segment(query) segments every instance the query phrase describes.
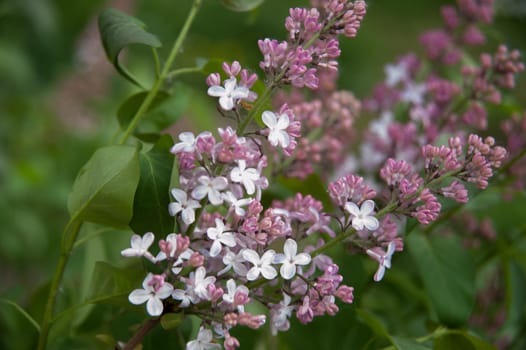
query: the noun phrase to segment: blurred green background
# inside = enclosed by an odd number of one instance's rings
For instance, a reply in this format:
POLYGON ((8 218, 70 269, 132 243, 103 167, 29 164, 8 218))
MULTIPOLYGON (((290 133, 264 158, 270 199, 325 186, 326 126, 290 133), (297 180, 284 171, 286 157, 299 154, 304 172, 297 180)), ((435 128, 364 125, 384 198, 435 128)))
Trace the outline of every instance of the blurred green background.
MULTIPOLYGON (((190 0, 2 0, 0 4, 0 267, 1 275, 0 296, 14 300, 29 308, 31 314, 38 320, 46 284, 50 278, 59 254, 61 232, 67 220, 66 199, 77 172, 97 147, 109 143, 117 128, 115 114, 122 101, 137 90, 113 72, 111 65, 105 59, 96 28, 96 16, 104 7, 116 7, 141 19, 162 41, 161 57, 165 57, 175 38, 190 6, 190 0)), ((441 26, 439 7, 452 1, 369 0, 367 15, 356 39, 345 39, 342 43, 340 87, 353 91, 359 97, 367 96, 374 85, 384 77, 383 66, 410 50, 419 52, 418 35, 423 30, 441 26)), ((260 56, 256 41, 265 37, 285 39, 283 23, 290 7, 308 6, 307 1, 267 0, 257 10, 247 13, 235 13, 227 10, 215 0, 206 0, 176 63, 177 67, 195 66, 196 58, 219 58, 227 61, 238 60, 243 66, 256 70, 260 56)), ((180 96, 176 107, 181 114, 188 116, 199 114, 199 119, 180 121, 178 128, 211 129, 215 123, 214 102, 206 97, 204 75, 185 75, 178 84, 180 96)), ((495 25, 487 29, 491 49, 500 41, 526 52, 526 5, 523 0, 497 2, 498 10, 495 25)), ((93 267, 85 264, 97 257, 117 261, 120 249, 128 244, 129 235, 116 233, 75 252, 65 280, 85 282, 93 267), (91 259, 82 259, 90 249, 91 259)), ((4 335, 19 336, 28 327, 23 319, 0 304, 0 348, 21 349, 31 343, 31 337, 8 343, 4 335)), ((151 53, 143 48, 133 48, 125 57, 129 69, 147 83, 152 81, 151 53)), ((353 321, 349 313, 343 313, 337 317, 305 327, 295 324, 291 344, 306 346, 301 335, 314 331, 320 334, 338 324, 353 321)), ((521 76, 517 90, 520 100, 526 101, 526 80, 521 76)), ((316 345, 335 342, 330 331, 316 345)), ((354 276, 354 282, 371 276, 354 276)))

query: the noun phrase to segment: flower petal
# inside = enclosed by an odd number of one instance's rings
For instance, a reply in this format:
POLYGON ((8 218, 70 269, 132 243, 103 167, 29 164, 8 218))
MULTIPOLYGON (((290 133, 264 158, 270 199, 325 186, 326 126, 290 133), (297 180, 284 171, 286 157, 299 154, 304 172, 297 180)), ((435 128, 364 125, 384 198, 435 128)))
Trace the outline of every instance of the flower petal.
POLYGON ((255 265, 258 265, 260 260, 259 255, 254 250, 248 249, 246 249, 242 251, 242 257, 247 261, 255 265))
POLYGON ((290 239, 287 239, 284 245, 284 253, 287 258, 288 259, 292 259, 296 256, 297 250, 297 244, 295 240, 288 238, 290 239))
POLYGON ((175 200, 182 204, 186 203, 187 199, 187 195, 186 192, 182 190, 177 188, 173 188, 171 191, 171 193, 175 200))
POLYGON ((295 265, 288 262, 284 262, 280 269, 280 273, 283 278, 287 280, 291 279, 296 273, 296 267, 295 265))
POLYGON ((277 122, 276 117, 274 113, 270 111, 264 111, 262 114, 262 120, 265 125, 270 129, 273 130, 276 126, 277 122))
POLYGON ((260 269, 257 267, 253 267, 247 272, 246 276, 247 280, 252 281, 256 280, 258 277, 260 273, 260 269))
POLYGON ((135 289, 135 290, 131 292, 128 298, 128 299, 132 304, 137 305, 141 304, 145 302, 150 299, 151 295, 151 293, 150 292, 143 289, 135 289))
POLYGON ((172 202, 171 204, 170 202, 168 209, 171 216, 174 216, 182 210, 182 208, 181 204, 176 202, 172 202))
POLYGON ((196 187, 195 187, 191 194, 194 199, 200 200, 204 198, 208 193, 210 188, 207 186, 201 185, 196 187))
POLYGON ((377 218, 373 216, 365 216, 362 221, 366 228, 371 231, 377 230, 379 226, 379 222, 377 218))
POLYGON ((351 215, 356 216, 360 215, 360 210, 356 204, 352 202, 347 202, 344 207, 345 210, 351 214, 351 215))
POLYGON ((362 215, 366 216, 370 214, 374 211, 375 205, 374 201, 370 200, 367 200, 363 202, 361 206, 360 211, 362 215))
POLYGON ((148 300, 148 301, 146 306, 148 314, 152 316, 158 316, 162 314, 163 308, 163 304, 161 300, 157 297, 153 297, 148 300))
POLYGON ((263 276, 265 278, 270 280, 275 278, 277 276, 277 272, 275 268, 269 265, 263 265, 261 268, 261 273, 263 276))
POLYGON ((222 247, 220 242, 218 241, 220 240, 215 240, 212 245, 210 249, 210 256, 212 257, 216 257, 221 251, 222 247))
POLYGON ((306 265, 310 263, 311 261, 311 257, 309 254, 305 253, 299 253, 301 254, 296 255, 293 261, 295 264, 300 265, 306 265))
POLYGON ((182 215, 181 215, 183 222, 187 225, 188 225, 192 224, 195 220, 195 213, 193 209, 189 208, 185 208, 182 212, 182 215))
POLYGON ((212 86, 208 89, 207 93, 209 96, 216 97, 220 97, 225 95, 226 91, 222 86, 212 86))

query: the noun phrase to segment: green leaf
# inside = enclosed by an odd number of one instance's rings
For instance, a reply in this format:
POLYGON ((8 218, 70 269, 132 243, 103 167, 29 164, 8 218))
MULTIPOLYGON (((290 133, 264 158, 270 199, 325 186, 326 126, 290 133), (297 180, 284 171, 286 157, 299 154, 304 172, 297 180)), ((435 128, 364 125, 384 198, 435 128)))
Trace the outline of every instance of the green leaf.
POLYGON ((398 350, 431 350, 431 348, 420 343, 412 339, 405 338, 399 337, 392 337, 392 342, 398 350))
POLYGON ((124 67, 120 65, 119 56, 121 50, 128 46, 136 44, 146 45, 155 48, 161 47, 161 43, 157 37, 153 34, 148 32, 144 29, 144 24, 137 19, 115 9, 106 9, 100 15, 98 21, 99 30, 101 37, 102 43, 108 58, 115 67, 118 72, 131 82, 139 86, 141 86, 137 81, 124 67))
POLYGON ((438 338, 434 342, 434 350, 498 350, 495 346, 476 337, 468 333, 461 331, 456 332, 452 333, 448 333, 438 338))
POLYGON ((92 277, 91 289, 88 294, 87 301, 89 303, 101 304, 106 303, 128 306, 127 296, 131 291, 140 287, 145 276, 145 272, 140 263, 136 263, 127 267, 117 267, 105 262, 98 261, 95 265, 92 277))
POLYGON ((181 313, 167 313, 169 314, 164 314, 161 318, 160 323, 163 329, 168 330, 174 329, 178 327, 182 322, 184 319, 184 315, 181 313))
POLYGON ((169 215, 168 206, 170 201, 169 194, 169 189, 173 163, 175 158, 169 151, 173 143, 171 137, 167 135, 163 135, 152 149, 145 153, 141 152, 139 156, 141 176, 134 200, 133 211, 133 217, 130 223, 130 227, 136 232, 142 234, 145 232, 153 232, 157 234, 167 234, 173 231, 174 219, 169 215))
POLYGON ((471 313, 475 300, 475 268, 469 253, 464 250, 460 241, 454 237, 433 237, 429 239, 419 234, 413 234, 407 238, 408 247, 421 276, 432 305, 440 321, 446 325, 454 327, 464 325, 467 321, 471 313))
MULTIPOLYGON (((129 125, 149 92, 148 91, 144 91, 133 95, 126 99, 124 103, 120 106, 117 112, 117 116, 119 124, 122 130, 126 130, 129 125)), ((150 112, 160 105, 163 102, 167 99, 170 95, 165 92, 159 91, 151 103, 146 113, 150 112)))
POLYGON ((1 298, 0 297, 0 302, 7 304, 11 306, 25 318, 37 331, 38 332, 40 332, 40 327, 38 323, 32 318, 30 314, 15 302, 7 299, 1 298))
POLYGON ((365 324, 376 334, 382 337, 387 339, 392 342, 392 339, 383 323, 373 314, 361 309, 356 310, 358 320, 365 324))
POLYGON ((68 209, 71 217, 80 220, 89 221, 110 226, 121 227, 128 225, 132 216, 133 200, 139 180, 139 163, 136 147, 120 145, 100 148, 81 169, 76 179, 68 199, 68 209))
POLYGON ((221 4, 227 8, 233 11, 239 12, 243 12, 250 11, 261 5, 264 1, 265 0, 220 0, 221 4))
POLYGON ((330 212, 332 209, 332 202, 326 188, 326 186, 317 174, 311 174, 306 178, 301 180, 296 178, 282 177, 284 176, 279 177, 276 185, 272 186, 270 190, 272 194, 276 194, 278 198, 285 198, 298 192, 304 195, 309 195, 322 202, 325 211, 330 212))

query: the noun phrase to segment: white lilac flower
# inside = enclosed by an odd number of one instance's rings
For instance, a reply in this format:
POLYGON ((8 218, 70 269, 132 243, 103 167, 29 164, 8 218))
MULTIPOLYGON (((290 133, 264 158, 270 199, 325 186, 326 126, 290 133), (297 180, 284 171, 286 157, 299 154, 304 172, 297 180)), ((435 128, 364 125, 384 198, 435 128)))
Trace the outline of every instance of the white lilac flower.
POLYGON ((179 134, 179 139, 181 142, 174 144, 171 149, 171 153, 176 154, 183 152, 193 152, 195 149, 196 139, 193 133, 191 132, 183 132, 179 134))
POLYGON ((177 202, 173 202, 169 204, 169 212, 171 216, 174 216, 181 212, 181 217, 183 221, 186 225, 192 224, 195 220, 195 209, 202 207, 198 202, 192 199, 188 199, 185 191, 175 188, 171 190, 171 194, 177 202))
POLYGON ((258 170, 254 168, 246 168, 246 160, 238 160, 238 166, 232 169, 230 176, 231 180, 236 183, 242 183, 246 190, 247 194, 251 195, 255 193, 256 189, 256 183, 260 178, 260 174, 258 170))
POLYGON ((224 87, 216 85, 209 87, 208 92, 208 96, 219 97, 219 103, 222 109, 228 111, 233 109, 238 100, 248 98, 250 93, 249 89, 243 86, 237 86, 237 79, 233 77, 228 79, 224 83, 224 87))
POLYGON ((387 64, 384 69, 386 76, 386 86, 392 87, 396 85, 400 82, 406 80, 408 77, 408 72, 407 67, 404 63, 400 63, 395 65, 393 64, 387 64))
POLYGON ((192 255, 195 252, 191 249, 189 248, 184 251, 177 257, 176 261, 173 262, 171 270, 175 275, 179 274, 183 268, 184 259, 185 260, 189 260, 192 255))
POLYGON ((206 270, 202 265, 194 272, 190 272, 190 279, 192 283, 195 295, 202 299, 209 300, 208 286, 215 282, 216 278, 212 276, 206 277, 206 270))
POLYGON ((218 272, 219 276, 227 272, 233 268, 235 273, 240 276, 246 276, 248 269, 244 264, 245 260, 242 255, 242 251, 237 254, 231 251, 227 247, 226 253, 223 257, 223 262, 226 267, 218 272))
POLYGON ((401 93, 400 97, 401 101, 414 103, 412 104, 417 105, 421 105, 423 102, 423 98, 426 91, 426 86, 423 84, 419 84, 407 83, 404 90, 401 93))
POLYGON ((381 254, 378 253, 372 249, 368 249, 366 252, 368 255, 379 262, 379 266, 374 276, 374 281, 379 282, 383 278, 386 267, 388 270, 391 266, 391 260, 396 248, 396 244, 392 240, 389 244, 386 252, 381 254))
POLYGON ((213 241, 212 245, 210 249, 210 256, 214 257, 220 254, 223 245, 230 247, 234 247, 236 244, 235 238, 232 233, 228 232, 224 232, 226 227, 221 219, 215 218, 216 227, 211 227, 207 229, 207 237, 213 241))
POLYGON ((245 209, 242 207, 248 205, 252 199, 253 198, 242 198, 240 199, 236 198, 234 194, 230 191, 223 193, 223 196, 224 200, 230 203, 232 208, 234 208, 234 211, 236 215, 241 217, 245 215, 246 213, 245 209))
POLYGON ((184 290, 179 289, 175 289, 172 294, 172 298, 180 301, 179 307, 184 308, 188 307, 191 304, 196 304, 199 300, 199 299, 195 294, 194 289, 190 286, 186 286, 188 287, 184 290))
POLYGON ((121 255, 127 257, 140 257, 144 256, 149 260, 155 263, 156 259, 153 256, 148 250, 154 240, 154 234, 151 232, 145 233, 142 237, 134 233, 131 238, 131 248, 128 248, 121 251, 121 255))
POLYGON ((294 277, 297 269, 297 265, 306 265, 311 262, 311 258, 309 254, 303 253, 297 254, 297 244, 295 240, 288 238, 284 245, 284 254, 276 254, 274 257, 273 262, 277 264, 282 264, 280 271, 281 276, 285 279, 288 280, 294 277))
POLYGON ((275 253, 275 250, 269 250, 264 253, 260 258, 258 253, 251 249, 244 249, 242 252, 243 258, 247 261, 253 264, 253 267, 248 271, 246 276, 247 280, 252 281, 257 279, 260 274, 265 278, 269 280, 273 279, 277 276, 277 272, 274 267, 271 266, 275 253))
POLYGON ((269 143, 275 147, 279 144, 283 148, 289 147, 290 139, 289 135, 286 131, 289 125, 289 119, 288 114, 284 113, 278 116, 274 113, 270 111, 264 111, 262 114, 262 120, 264 124, 268 127, 269 131, 268 137, 269 143))
POLYGON ((370 215, 373 213, 375 205, 374 201, 370 200, 365 200, 359 209, 356 204, 352 202, 346 202, 344 209, 352 215, 352 226, 357 230, 362 230, 364 227, 371 231, 378 229, 379 225, 378 219, 374 215, 370 215))
POLYGON ((162 299, 166 299, 172 294, 173 286, 169 283, 163 281, 157 280, 155 275, 149 273, 144 280, 142 285, 144 289, 136 289, 130 293, 128 298, 130 302, 135 305, 146 303, 146 308, 149 315, 154 316, 158 316, 162 314, 163 308, 163 304, 162 299))
POLYGON ((196 339, 188 342, 186 345, 186 350, 202 350, 217 349, 221 349, 220 345, 212 342, 213 338, 212 331, 201 327, 199 331, 198 335, 196 339))
POLYGON ((169 257, 169 258, 173 258, 175 257, 175 253, 177 249, 177 237, 175 233, 171 233, 166 237, 165 241, 171 245, 171 249, 169 253, 169 256, 167 257, 166 253, 162 250, 159 252, 155 258, 158 262, 166 260, 169 257))
POLYGON ((247 296, 247 298, 249 294, 249 290, 246 286, 242 285, 236 286, 235 280, 233 279, 229 279, 226 284, 227 289, 227 293, 223 294, 222 298, 226 303, 230 304, 234 304, 235 300, 235 297, 236 293, 241 293, 247 296))
POLYGON ((210 203, 214 205, 218 205, 223 203, 223 199, 220 191, 226 189, 228 185, 228 180, 224 177, 220 176, 211 179, 209 176, 204 175, 197 178, 200 185, 196 186, 192 192, 192 197, 198 200, 204 199, 207 195, 210 203))
POLYGON ((291 298, 288 294, 283 293, 283 300, 278 304, 272 305, 271 312, 271 330, 273 335, 276 335, 278 330, 284 331, 288 329, 290 325, 289 320, 291 314, 294 309, 294 305, 290 306, 291 298))

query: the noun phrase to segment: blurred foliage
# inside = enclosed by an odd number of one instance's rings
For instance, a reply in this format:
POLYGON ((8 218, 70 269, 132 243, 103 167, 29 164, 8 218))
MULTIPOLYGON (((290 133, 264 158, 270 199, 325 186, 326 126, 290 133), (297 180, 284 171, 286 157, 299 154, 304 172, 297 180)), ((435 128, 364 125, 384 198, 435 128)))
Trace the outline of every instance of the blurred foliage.
MULTIPOLYGON (((59 254, 61 232, 68 218, 66 202, 77 172, 99 146, 109 144, 118 127, 117 112, 119 104, 136 92, 135 88, 112 72, 110 63, 97 61, 104 55, 94 28, 97 14, 107 6, 121 6, 140 18, 164 44, 159 55, 165 58, 190 6, 190 0, 109 1, 101 0, 3 0, 0 4, 0 218, 1 227, 0 262, 2 273, 0 297, 16 301, 39 323, 42 314, 50 278, 59 254), (95 74, 85 67, 95 67, 95 74)), ((394 267, 380 286, 372 283, 373 262, 357 257, 349 257, 339 252, 347 284, 354 285, 356 303, 334 317, 325 317, 305 326, 294 320, 290 331, 273 338, 268 331, 257 333, 244 329, 234 331, 246 349, 374 349, 393 344, 399 349, 418 349, 410 340, 429 333, 443 321, 464 325, 472 295, 465 295, 464 308, 445 315, 441 304, 456 300, 454 287, 450 299, 428 296, 436 282, 434 261, 421 261, 432 245, 416 232, 408 253, 395 257, 394 267), (393 333, 402 338, 388 338, 393 333)), ((144 313, 125 314, 118 296, 100 305, 81 304, 78 309, 67 310, 80 300, 95 298, 91 285, 107 282, 108 294, 123 291, 118 278, 120 269, 139 270, 124 266, 118 252, 128 244, 128 234, 90 224, 84 227, 58 298, 58 319, 52 332, 60 335, 50 349, 103 349, 116 340, 128 339, 131 328, 144 317, 144 313), (101 274, 116 277, 103 282, 101 274)), ((419 31, 440 24, 439 7, 446 0, 408 1, 370 0, 365 21, 356 40, 345 40, 342 45, 340 85, 362 97, 369 93, 376 81, 383 79, 383 65, 417 46, 419 31)), ((306 5, 306 1, 268 0, 252 12, 231 13, 217 1, 206 0, 177 63, 179 67, 197 66, 196 58, 237 59, 245 66, 256 69, 260 57, 256 41, 266 37, 285 38, 283 23, 289 7, 306 5)), ((483 255, 501 263, 506 286, 505 304, 509 312, 504 329, 510 335, 525 334, 526 246, 509 244, 525 234, 524 212, 526 197, 522 193, 504 207, 497 192, 488 192, 469 204, 483 217, 488 211, 496 218, 497 242, 483 255)), ((216 124, 213 102, 206 98, 203 74, 184 75, 174 87, 175 97, 152 110, 159 120, 179 121, 175 128, 203 130, 216 124)), ((34 349, 37 333, 32 324, 10 304, 2 303, 0 307, 0 349, 34 349)), ((495 43, 502 41, 526 53, 526 11, 508 11, 510 2, 502 1, 501 11, 489 35, 495 43)), ((146 86, 152 83, 154 71, 149 48, 133 47, 123 62, 146 86)), ((452 344, 465 344, 461 349, 479 349, 467 332, 444 336, 435 349, 453 349, 452 344)), ((145 348, 158 348, 171 339, 177 340, 177 333, 157 329, 146 337, 145 348)), ((449 251, 457 261, 467 261, 481 271, 490 265, 483 258, 449 251)), ((186 337, 195 330, 193 319, 186 319, 178 330, 186 337)), ((522 103, 526 102, 526 79, 521 78, 517 91, 522 103)), ((518 340, 512 347, 517 350, 526 348, 525 340, 518 340)), ((458 275, 459 291, 468 276, 458 275)), ((127 120, 126 111, 121 109, 118 121, 127 120)), ((484 285, 484 276, 479 274, 479 280, 468 282, 484 285)), ((283 186, 296 190, 297 184, 283 182, 283 186)), ((161 156, 151 150, 152 162, 161 156)), ((455 274, 453 269, 437 273, 455 274)))

